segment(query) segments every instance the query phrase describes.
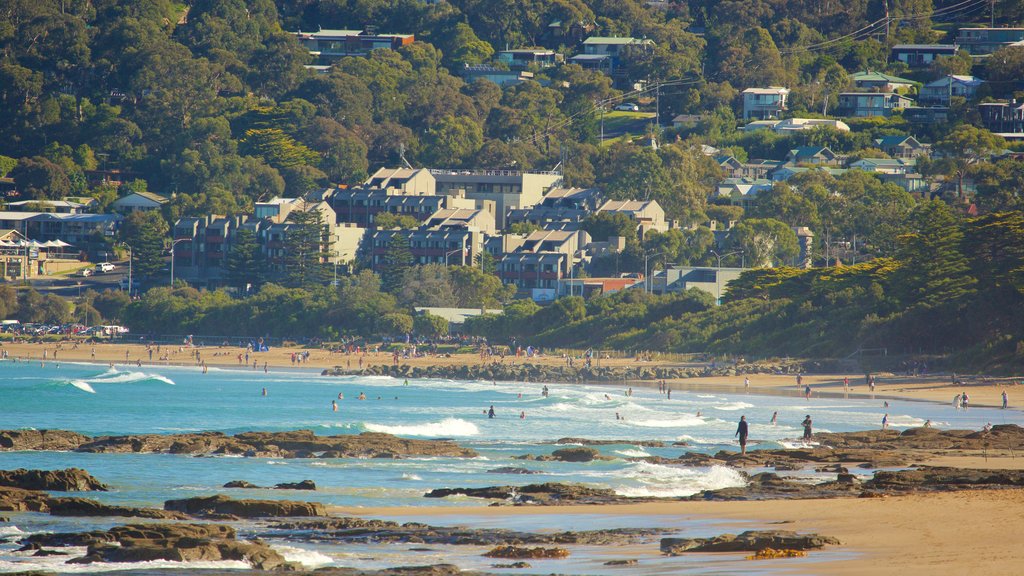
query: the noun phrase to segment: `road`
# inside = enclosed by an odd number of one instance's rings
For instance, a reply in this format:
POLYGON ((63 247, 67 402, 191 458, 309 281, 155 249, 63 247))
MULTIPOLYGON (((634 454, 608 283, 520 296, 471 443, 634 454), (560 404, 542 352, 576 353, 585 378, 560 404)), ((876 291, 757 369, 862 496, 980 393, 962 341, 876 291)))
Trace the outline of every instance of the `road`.
POLYGON ((105 273, 95 273, 87 277, 75 275, 49 276, 42 276, 29 279, 30 285, 40 293, 56 295, 67 298, 75 298, 89 289, 99 292, 109 289, 120 290, 119 282, 128 275, 127 266, 118 265, 113 271, 105 273))

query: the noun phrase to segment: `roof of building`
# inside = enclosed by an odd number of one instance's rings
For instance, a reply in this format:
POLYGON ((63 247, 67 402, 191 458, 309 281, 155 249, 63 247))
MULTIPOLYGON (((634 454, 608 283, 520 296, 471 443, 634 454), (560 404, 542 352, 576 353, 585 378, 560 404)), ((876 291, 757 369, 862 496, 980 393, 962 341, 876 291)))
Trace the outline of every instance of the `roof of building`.
POLYGON ((115 202, 115 203, 124 201, 127 198, 134 196, 140 197, 158 204, 164 204, 169 202, 169 198, 152 192, 143 191, 141 192, 133 192, 119 198, 115 202))
POLYGON ((9 202, 7 206, 25 206, 35 204, 46 206, 77 208, 85 207, 85 204, 63 200, 53 200, 37 199, 35 200, 26 200, 13 202, 9 202))
POLYGON ((970 75, 947 75, 935 80, 927 83, 925 86, 930 87, 941 87, 946 86, 954 82, 976 86, 984 83, 984 80, 970 75))
POLYGON ((890 84, 899 84, 914 85, 919 83, 912 80, 907 79, 879 72, 871 71, 862 71, 850 75, 855 82, 861 81, 868 82, 886 82, 890 84))
POLYGON ((884 147, 901 145, 909 140, 913 141, 913 143, 919 146, 921 144, 913 136, 905 135, 888 135, 890 136, 885 136, 875 139, 874 142, 879 145, 884 147))
POLYGON ((609 211, 620 212, 639 212, 645 210, 653 205, 657 205, 657 202, 652 200, 647 201, 629 200, 606 200, 598 209, 599 212, 609 211))
POLYGON ((789 93, 790 91, 789 89, 784 87, 773 86, 771 87, 763 88, 759 88, 753 87, 744 89, 741 93, 748 94, 776 94, 789 93))
POLYGON ((0 211, 0 220, 25 220, 41 214, 41 212, 31 212, 9 211, 0 211))
POLYGON ((484 213, 484 211, 476 209, 456 208, 446 209, 437 210, 428 220, 429 225, 437 227, 442 226, 467 226, 476 218, 484 213))
POLYGON ((882 158, 863 158, 851 164, 851 165, 860 163, 873 165, 879 167, 904 167, 908 164, 900 159, 882 158))
POLYGON ((892 51, 909 50, 931 50, 944 51, 951 50, 955 51, 958 47, 958 44, 897 44, 892 47, 892 51))
POLYGON ((642 40, 631 37, 612 37, 592 36, 583 41, 583 45, 625 45, 641 43, 654 43, 650 40, 642 40))

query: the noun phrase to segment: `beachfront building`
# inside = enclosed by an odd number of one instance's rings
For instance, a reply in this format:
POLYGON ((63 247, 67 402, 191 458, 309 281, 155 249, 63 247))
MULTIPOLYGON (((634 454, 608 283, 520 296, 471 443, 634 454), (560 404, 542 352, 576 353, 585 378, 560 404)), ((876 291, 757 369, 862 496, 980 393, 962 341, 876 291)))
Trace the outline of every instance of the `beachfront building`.
POLYGON ((495 232, 495 225, 493 215, 490 211, 481 209, 441 209, 426 219, 423 225, 413 230, 375 230, 369 233, 368 241, 370 249, 369 258, 371 266, 374 270, 380 271, 384 268, 388 249, 392 241, 398 236, 402 236, 408 243, 415 264, 473 265, 484 251, 486 238, 495 232))
POLYGON ((625 200, 607 200, 598 207, 597 213, 624 214, 636 222, 638 238, 642 239, 649 231, 665 232, 669 229, 664 210, 657 201, 651 200, 647 201, 625 200))
POLYGON ((978 110, 985 128, 1004 137, 1017 139, 1024 136, 1024 104, 1014 99, 1007 102, 987 102, 978 105, 978 110))
POLYGON ((477 170, 433 169, 429 171, 436 181, 436 194, 441 195, 462 198, 474 201, 480 209, 483 202, 493 202, 496 225, 500 230, 507 226, 506 216, 509 210, 533 207, 552 189, 560 185, 562 180, 561 173, 535 171, 531 172, 504 170, 477 170))
POLYGON ((26 200, 6 203, 5 206, 8 211, 19 212, 77 214, 90 212, 97 203, 94 198, 78 199, 67 198, 62 200, 48 200, 44 199, 26 200))
POLYGON ((115 200, 111 205, 112 210, 119 213, 125 214, 137 211, 148 211, 161 209, 170 199, 164 196, 149 192, 132 192, 115 200))
POLYGON ((599 188, 553 188, 543 198, 541 202, 529 208, 509 210, 506 219, 508 225, 519 223, 530 223, 545 229, 556 229, 561 230, 578 229, 581 222, 590 214, 596 211, 598 207, 603 201, 603 196, 599 188))
POLYGON ((762 120, 778 118, 787 109, 790 90, 784 87, 757 88, 753 87, 742 91, 743 100, 742 109, 742 120, 758 119, 762 120))
POLYGON ((553 300, 557 294, 558 282, 564 278, 575 277, 575 272, 583 261, 582 249, 590 243, 590 235, 584 231, 545 231, 532 232, 524 237, 513 250, 504 254, 498 266, 498 274, 504 283, 512 284, 535 300, 540 301, 553 300))
POLYGON ((225 261, 235 234, 242 224, 248 221, 248 216, 244 215, 236 216, 208 215, 199 217, 184 217, 176 221, 172 230, 172 240, 174 244, 172 251, 176 276, 194 282, 202 280, 215 283, 223 278, 225 261))
POLYGON ((81 267, 80 253, 66 242, 59 240, 51 240, 43 242, 32 240, 16 230, 0 229, 0 280, 10 281, 66 271, 81 267))

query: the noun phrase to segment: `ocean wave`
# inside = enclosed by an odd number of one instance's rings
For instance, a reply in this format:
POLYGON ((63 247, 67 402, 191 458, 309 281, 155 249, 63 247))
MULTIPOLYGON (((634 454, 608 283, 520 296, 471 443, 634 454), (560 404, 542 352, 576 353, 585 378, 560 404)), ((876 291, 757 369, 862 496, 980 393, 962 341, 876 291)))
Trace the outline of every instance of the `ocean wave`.
POLYGON ((329 565, 334 563, 334 559, 324 554, 317 551, 297 547, 281 545, 272 545, 271 547, 285 558, 289 562, 296 562, 308 569, 313 569, 329 565))
POLYGON ((9 572, 74 573, 89 573, 131 570, 140 572, 150 570, 176 569, 194 571, 207 569, 214 570, 242 570, 251 569, 250 565, 243 561, 209 561, 179 562, 160 560, 132 563, 110 563, 74 564, 66 563, 70 558, 85 556, 86 547, 57 548, 63 552, 67 552, 71 555, 45 556, 22 556, 27 553, 11 553, 0 559, 0 573, 9 572))
POLYGON ((390 425, 366 423, 365 428, 372 432, 379 432, 397 435, 424 436, 449 437, 460 436, 471 436, 479 434, 479 430, 475 424, 465 420, 449 417, 437 422, 409 425, 390 425))
POLYGON ((402 480, 406 480, 419 481, 423 479, 420 476, 412 473, 403 473, 400 478, 402 480))
POLYGON ((74 387, 89 393, 95 394, 96 392, 90 385, 89 383, 81 380, 71 380, 67 382, 74 387))
POLYGON ((615 451, 615 453, 626 457, 643 457, 650 456, 650 453, 642 449, 625 449, 615 451))
POLYGON ((717 410, 724 411, 733 411, 740 410, 748 408, 753 408, 753 405, 745 402, 732 402, 719 405, 713 405, 712 408, 717 410))
POLYGON ((0 536, 8 536, 23 535, 27 533, 22 530, 15 525, 11 525, 9 526, 0 526, 0 536))
POLYGON ((745 485, 746 481, 738 471, 722 466, 714 466, 705 470, 666 466, 641 462, 621 472, 621 476, 642 482, 641 486, 618 486, 614 487, 617 494, 629 497, 683 497, 692 495, 704 490, 712 490, 730 487, 737 487, 745 485))
POLYGON ((134 371, 122 372, 115 369, 111 369, 106 372, 97 376, 85 380, 93 384, 131 383, 145 381, 157 381, 172 385, 176 383, 168 377, 158 374, 139 372, 134 371))
POLYGON ((705 424, 705 420, 695 416, 683 415, 668 419, 650 419, 630 421, 628 423, 632 425, 648 428, 664 428, 687 427, 699 426, 705 424))

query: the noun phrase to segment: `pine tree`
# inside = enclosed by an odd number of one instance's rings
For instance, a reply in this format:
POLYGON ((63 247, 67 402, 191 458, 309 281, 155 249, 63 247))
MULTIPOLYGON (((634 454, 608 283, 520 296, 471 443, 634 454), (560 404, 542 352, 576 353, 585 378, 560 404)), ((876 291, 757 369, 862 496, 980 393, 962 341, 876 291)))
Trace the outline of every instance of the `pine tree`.
POLYGON ((401 290, 407 272, 413 264, 414 260, 407 235, 397 232, 392 235, 385 254, 384 266, 381 272, 383 288, 386 292, 394 294, 401 290))
POLYGON ((936 200, 919 205, 910 216, 910 232, 900 236, 899 258, 901 265, 897 280, 899 289, 908 308, 931 309, 958 305, 975 292, 977 281, 971 274, 968 260, 961 249, 963 231, 960 223, 947 205, 936 200))
POLYGON ((300 287, 307 288, 323 284, 327 278, 327 264, 331 256, 328 227, 323 221, 322 214, 313 208, 309 210, 295 210, 289 216, 289 225, 284 242, 284 284, 291 287, 300 287))
POLYGON ((230 250, 227 256, 225 263, 228 284, 235 287, 244 293, 248 289, 256 289, 264 280, 266 269, 266 260, 257 241, 254 233, 249 229, 240 229, 235 233, 230 250))

